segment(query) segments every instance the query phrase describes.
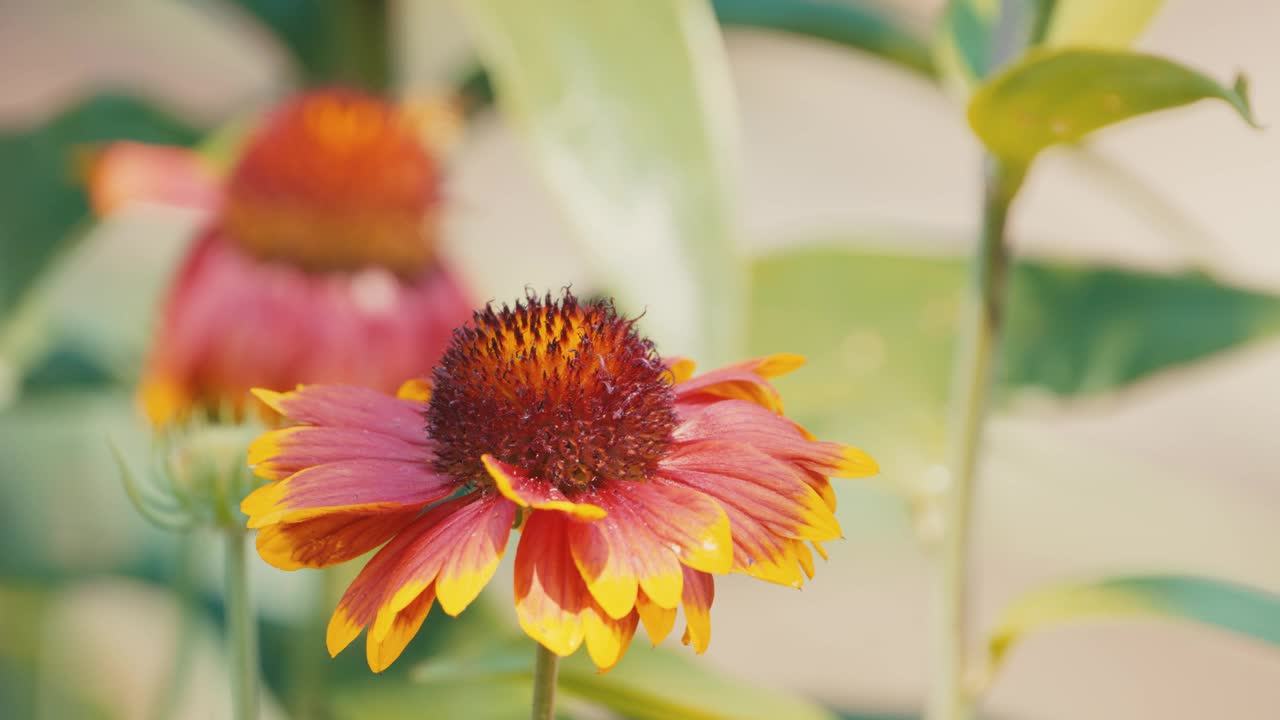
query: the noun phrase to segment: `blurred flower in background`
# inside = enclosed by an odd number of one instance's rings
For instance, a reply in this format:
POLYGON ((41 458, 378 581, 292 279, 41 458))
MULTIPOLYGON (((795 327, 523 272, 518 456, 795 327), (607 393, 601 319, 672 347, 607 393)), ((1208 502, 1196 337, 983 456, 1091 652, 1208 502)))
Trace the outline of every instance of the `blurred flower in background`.
POLYGON ((243 417, 251 386, 284 390, 302 382, 349 382, 392 391, 403 378, 422 373, 440 355, 453 327, 470 315, 470 302, 458 279, 436 252, 442 167, 437 155, 423 145, 416 127, 391 104, 352 89, 313 90, 281 104, 253 130, 228 177, 218 185, 199 157, 190 151, 125 144, 107 148, 93 174, 95 206, 107 213, 136 198, 195 205, 210 215, 183 261, 165 304, 139 393, 152 423, 163 426, 197 412, 230 418, 243 417))

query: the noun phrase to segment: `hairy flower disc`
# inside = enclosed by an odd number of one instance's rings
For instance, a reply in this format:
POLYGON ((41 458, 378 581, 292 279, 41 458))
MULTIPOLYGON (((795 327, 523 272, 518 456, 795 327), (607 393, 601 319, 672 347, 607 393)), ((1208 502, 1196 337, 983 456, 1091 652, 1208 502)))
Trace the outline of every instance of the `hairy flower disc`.
POLYGON ((438 202, 439 171, 410 124, 393 107, 376 98, 351 90, 322 90, 304 95, 276 110, 250 140, 228 183, 222 219, 227 233, 248 252, 263 259, 284 261, 311 271, 352 270, 370 266, 383 267, 406 277, 417 273, 430 261, 433 242, 428 215, 438 202))
POLYGON ((481 459, 486 453, 569 495, 612 481, 640 481, 648 476, 668 450, 677 420, 670 373, 658 357, 651 342, 639 336, 632 320, 623 319, 608 302, 581 303, 568 291, 558 299, 531 296, 514 307, 477 311, 471 323, 457 331, 433 377, 434 388, 427 411, 428 434, 437 445, 435 468, 463 484, 491 483, 481 459))

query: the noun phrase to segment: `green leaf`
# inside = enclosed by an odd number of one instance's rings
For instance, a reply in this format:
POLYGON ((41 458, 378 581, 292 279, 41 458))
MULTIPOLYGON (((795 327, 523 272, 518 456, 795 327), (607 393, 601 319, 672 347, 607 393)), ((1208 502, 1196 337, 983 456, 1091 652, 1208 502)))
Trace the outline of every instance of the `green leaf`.
POLYGON ((647 310, 643 322, 669 352, 724 359, 740 346, 745 273, 737 257, 729 178, 736 163, 736 131, 728 72, 716 24, 707 4, 688 0, 619 0, 605 4, 559 0, 531 3, 520 0, 476 0, 457 4, 494 79, 501 108, 523 138, 589 255, 603 271, 625 310, 647 310))
POLYGON ((933 52, 940 76, 963 96, 1034 42, 1053 0, 949 0, 941 15, 933 52))
MULTIPOLYGON (((703 661, 683 653, 634 646, 620 663, 607 673, 599 673, 585 652, 581 651, 560 662, 558 689, 561 698, 569 698, 610 711, 631 720, 772 720, 779 717, 794 720, 834 720, 835 716, 820 706, 796 696, 730 679, 716 673, 703 661)), ((421 684, 447 686, 461 681, 492 684, 519 683, 526 689, 530 686, 533 668, 533 648, 524 640, 494 648, 484 655, 459 661, 442 660, 422 666, 414 675, 421 684)))
POLYGON ((338 83, 350 84, 373 90, 385 90, 389 84, 391 56, 388 47, 388 0, 361 0, 357 2, 312 2, 301 0, 231 0, 256 18, 274 34, 293 58, 304 83, 311 86, 338 83))
POLYGON ((931 50, 919 36, 900 19, 874 3, 842 0, 714 0, 713 6, 720 23, 727 27, 743 27, 782 31, 802 36, 821 39, 866 52, 931 77, 935 71, 931 50))
POLYGON ((70 108, 44 126, 28 131, 0 135, 0 230, 0 318, 40 275, 41 268, 50 261, 74 228, 87 219, 89 211, 83 187, 84 153, 100 143, 124 139, 148 142, 189 145, 200 135, 196 129, 143 101, 125 96, 102 94, 70 108))
POLYGON ((1165 0, 1126 0, 1120 3, 1113 0, 1055 0, 1044 43, 1049 46, 1086 45, 1094 47, 1128 47, 1142 32, 1163 5, 1165 0))
POLYGON ((1227 101, 1249 124, 1255 124, 1247 96, 1244 77, 1238 77, 1232 88, 1225 88, 1209 77, 1163 58, 1121 51, 1081 49, 1036 50, 989 81, 973 95, 968 113, 971 126, 991 152, 1014 167, 1024 167, 1042 150, 1057 143, 1075 143, 1092 132, 1133 117, 1212 98, 1227 101))
MULTIPOLYGON (((965 263, 953 258, 895 256, 847 249, 807 248, 761 258, 754 262, 751 349, 753 353, 796 352, 808 356, 811 366, 779 380, 790 409, 802 414, 802 421, 814 426, 848 428, 850 407, 860 407, 868 430, 940 439, 956 314, 964 285, 965 263)), ((1065 395, 1117 390, 1174 367, 1204 360, 1216 354, 1280 331, 1280 296, 1230 287, 1198 273, 1160 274, 1110 268, 1089 268, 1032 260, 1019 263, 1013 270, 1008 328, 1002 352, 1002 377, 1006 390, 1034 386, 1065 395)))
POLYGON ((1185 575, 1138 575, 1107 578, 1096 582, 1059 584, 1036 590, 1018 599, 1001 614, 988 639, 989 678, 993 676, 1011 648, 1031 633, 1070 623, 1104 618, 1145 617, 1189 621, 1229 631, 1280 647, 1280 595, 1222 580, 1185 575))

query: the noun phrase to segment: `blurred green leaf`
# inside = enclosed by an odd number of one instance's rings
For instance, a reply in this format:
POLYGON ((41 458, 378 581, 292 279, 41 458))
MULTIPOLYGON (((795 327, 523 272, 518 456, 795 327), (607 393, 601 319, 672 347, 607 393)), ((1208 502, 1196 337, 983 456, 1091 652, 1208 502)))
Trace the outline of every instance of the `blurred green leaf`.
POLYGON ((1054 0, 1052 13, 1049 19, 1044 44, 1050 46, 1085 45, 1096 47, 1128 47, 1137 38, 1164 4, 1164 0, 1127 0, 1120 2, 1113 0, 1054 0))
POLYGON ((193 127, 140 99, 109 94, 99 95, 70 108, 40 128, 0 135, 0 316, 36 280, 42 267, 53 257, 73 229, 88 217, 89 210, 82 182, 86 168, 86 153, 99 143, 122 139, 181 145, 191 145, 201 134, 193 127))
POLYGON ((275 35, 293 58, 305 85, 345 83, 376 91, 388 88, 391 60, 388 48, 388 8, 386 0, 360 0, 356 2, 340 0, 231 0, 238 6, 257 19, 275 35))
POLYGON ((1037 153, 1054 144, 1075 142, 1096 130, 1142 114, 1181 106, 1204 99, 1219 98, 1234 107, 1248 123, 1255 124, 1242 75, 1230 89, 1222 86, 1209 77, 1163 58, 1121 51, 1077 49, 1035 51, 1001 73, 975 92, 969 107, 969 121, 975 132, 991 152, 1014 167, 1025 167, 1037 153))
POLYGON ((944 81, 963 95, 1033 44, 1042 30, 1053 0, 949 0, 941 15, 933 50, 935 62, 944 81))
MULTIPOLYGON (((561 698, 572 698, 610 711, 631 720, 772 720, 779 717, 794 720, 834 720, 834 715, 818 705, 793 695, 756 686, 717 674, 703 661, 681 653, 658 649, 633 647, 620 663, 607 673, 599 673, 584 651, 561 660, 559 672, 559 691, 561 698)), ((533 668, 533 648, 526 640, 494 648, 484 655, 454 662, 444 659, 422 667, 414 675, 424 686, 449 685, 463 681, 484 684, 519 683, 528 697, 533 668)))
POLYGON ((856 0, 713 0, 713 7, 720 23, 728 27, 741 27, 783 31, 801 36, 821 39, 866 52, 931 77, 935 71, 930 47, 903 20, 875 3, 856 0))
POLYGON ((728 72, 716 24, 707 3, 687 0, 619 0, 608 3, 584 3, 567 0, 528 3, 521 0, 474 0, 458 6, 495 81, 500 105, 525 141, 580 239, 628 311, 647 310, 642 322, 665 346, 690 355, 726 357, 740 346, 745 273, 736 251, 729 179, 736 163, 736 130, 728 72))
POLYGON ((1096 582, 1053 585, 1031 592, 1012 603, 1000 616, 988 639, 989 669, 992 677, 1011 648, 1031 633, 1069 623, 1105 618, 1126 617, 1147 617, 1189 621, 1230 631, 1280 647, 1280 595, 1221 580, 1202 577, 1177 575, 1140 575, 1107 578, 1096 582))
MULTIPOLYGON (((813 427, 849 428, 849 407, 873 409, 864 422, 885 434, 905 433, 913 437, 940 437, 955 320, 965 276, 964 263, 959 259, 887 255, 853 250, 811 248, 760 258, 754 264, 752 353, 795 352, 809 356, 810 367, 779 380, 792 409, 813 427)), ((1035 386, 1065 395, 1116 390, 1173 367, 1206 359, 1220 352, 1280 331, 1280 296, 1230 287, 1197 273, 1169 275, 1117 269, 1075 267, 1039 261, 1023 261, 1012 274, 1010 314, 1002 358, 1002 377, 1007 389, 1035 386)))

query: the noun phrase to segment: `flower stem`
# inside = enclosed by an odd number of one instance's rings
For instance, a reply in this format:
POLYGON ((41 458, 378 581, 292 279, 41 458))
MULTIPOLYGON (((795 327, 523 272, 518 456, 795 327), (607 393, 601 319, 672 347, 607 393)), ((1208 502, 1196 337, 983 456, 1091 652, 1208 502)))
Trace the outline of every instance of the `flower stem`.
POLYGON ((937 573, 934 675, 927 719, 932 720, 969 720, 975 699, 966 684, 970 613, 969 600, 971 520, 976 486, 976 473, 1006 303, 1010 254, 1005 237, 1006 216, 1022 177, 989 157, 985 166, 982 229, 978 250, 973 262, 972 293, 963 310, 952 384, 952 414, 949 426, 949 468, 952 481, 945 499, 945 526, 937 573))
POLYGON ((257 670, 257 624, 250 602, 245 530, 238 528, 226 528, 225 533, 225 583, 230 682, 234 720, 256 720, 258 707, 257 670))
POLYGON ((559 657, 538 642, 537 647, 533 681, 533 698, 531 720, 552 720, 555 716, 555 700, 557 681, 559 657))

